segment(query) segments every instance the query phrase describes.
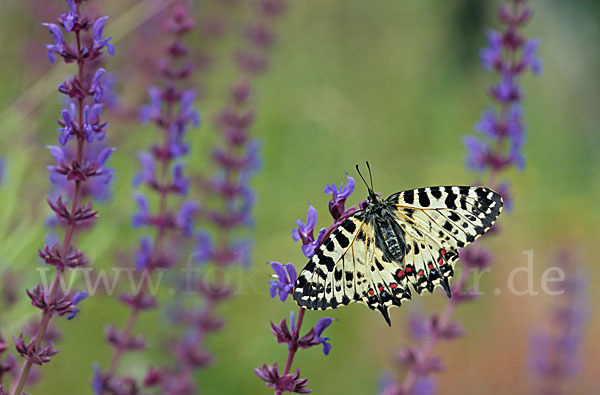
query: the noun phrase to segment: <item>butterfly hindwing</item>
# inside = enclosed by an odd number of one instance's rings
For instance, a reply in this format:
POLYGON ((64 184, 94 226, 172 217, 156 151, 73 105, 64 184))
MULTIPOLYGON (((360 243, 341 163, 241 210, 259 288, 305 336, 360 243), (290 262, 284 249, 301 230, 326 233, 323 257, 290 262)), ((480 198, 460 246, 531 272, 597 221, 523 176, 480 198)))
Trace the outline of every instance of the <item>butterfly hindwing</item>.
POLYGON ((388 307, 400 306, 403 300, 411 298, 410 284, 419 295, 424 290, 432 291, 439 285, 451 296, 449 281, 453 274, 453 266, 458 257, 458 249, 466 246, 490 229, 502 210, 502 198, 492 190, 481 187, 452 187, 423 188, 399 192, 385 200, 377 199, 364 209, 357 212, 347 219, 326 238, 298 276, 293 295, 299 305, 307 308, 324 310, 357 301, 380 311, 390 325, 388 307))

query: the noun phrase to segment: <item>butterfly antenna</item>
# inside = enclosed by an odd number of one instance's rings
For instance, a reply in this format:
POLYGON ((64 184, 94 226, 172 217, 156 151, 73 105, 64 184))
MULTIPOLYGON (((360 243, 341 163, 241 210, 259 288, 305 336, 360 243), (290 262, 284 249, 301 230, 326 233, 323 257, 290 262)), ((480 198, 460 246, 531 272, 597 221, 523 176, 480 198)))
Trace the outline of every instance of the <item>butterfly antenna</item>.
MULTIPOLYGON (((372 186, 370 188, 369 184, 368 184, 360 171, 359 166, 360 165, 356 164, 356 169, 359 175, 365 184, 369 192, 369 194, 371 198, 375 198, 376 196, 372 188, 372 186)), ((370 173, 370 169, 369 167, 369 171, 370 173)), ((372 181, 371 184, 372 185, 372 181)))
POLYGON ((371 186, 371 190, 374 190, 372 175, 372 174, 369 162, 367 161, 366 160, 366 165, 368 169, 369 173, 370 180, 371 186))

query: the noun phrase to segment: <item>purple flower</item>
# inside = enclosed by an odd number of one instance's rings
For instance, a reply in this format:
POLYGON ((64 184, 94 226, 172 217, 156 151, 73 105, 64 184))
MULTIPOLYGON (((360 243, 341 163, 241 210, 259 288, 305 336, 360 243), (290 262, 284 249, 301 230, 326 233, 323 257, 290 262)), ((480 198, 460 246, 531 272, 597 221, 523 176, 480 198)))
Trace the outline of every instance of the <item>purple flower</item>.
POLYGON ((102 85, 100 81, 103 75, 105 74, 106 70, 100 67, 95 73, 92 80, 92 84, 90 90, 94 95, 94 99, 95 103, 100 103, 104 94, 105 89, 102 85))
POLYGON ((539 46, 539 39, 531 39, 525 42, 523 52, 523 56, 521 60, 521 67, 526 68, 530 68, 534 75, 539 75, 542 71, 542 65, 541 60, 537 57, 536 52, 539 46))
POLYGON ((297 275, 294 265, 290 263, 286 264, 285 266, 278 262, 270 262, 272 268, 275 272, 274 278, 276 279, 270 281, 270 294, 273 299, 278 295, 282 302, 286 300, 288 296, 293 290, 294 285, 296 281, 297 275))
MULTIPOLYGON (((87 292, 83 291, 82 292, 78 292, 71 298, 72 304, 72 306, 75 306, 79 304, 82 300, 86 299, 89 295, 87 292)), ((76 317, 80 310, 79 308, 75 308, 73 312, 72 311, 66 319, 71 320, 76 317)))
POLYGON ((152 260, 152 252, 153 246, 152 240, 148 237, 141 237, 139 241, 139 248, 136 252, 136 256, 135 258, 136 264, 136 268, 138 271, 142 271, 146 269, 152 260))
POLYGON ((47 166, 47 168, 50 172, 49 177, 50 181, 53 183, 57 182, 58 178, 62 176, 62 174, 58 172, 59 168, 65 165, 65 156, 62 148, 58 146, 47 146, 52 156, 56 161, 58 166, 47 166))
POLYGON ((295 242, 302 240, 302 251, 307 258, 311 258, 313 256, 316 249, 320 244, 326 232, 325 228, 321 229, 316 240, 314 238, 314 230, 318 216, 317 211, 313 206, 309 204, 306 223, 299 219, 297 221, 298 228, 292 229, 292 237, 295 242))
POLYGON ((49 23, 42 23, 42 25, 48 27, 49 30, 56 44, 46 44, 47 54, 49 59, 51 63, 54 63, 55 61, 54 53, 62 54, 64 50, 64 37, 61 29, 58 25, 49 23))
POLYGON ((162 93, 158 87, 153 86, 149 88, 148 92, 150 99, 150 104, 142 106, 140 112, 140 120, 142 123, 146 123, 151 120, 159 119, 161 117, 162 107, 162 93))
POLYGON ((181 205, 177 217, 177 225, 181 228, 184 235, 189 237, 193 232, 194 219, 197 212, 200 208, 200 204, 196 201, 192 200, 188 200, 181 205))
POLYGON ((589 315, 587 303, 585 274, 581 272, 581 268, 570 250, 565 250, 557 255, 555 267, 566 273, 563 282, 553 282, 554 287, 550 290, 556 294, 552 298, 552 307, 548 313, 548 318, 535 331, 531 338, 530 347, 529 365, 532 372, 538 379, 539 393, 552 393, 552 389, 564 387, 566 381, 574 379, 583 367, 581 344, 585 338, 587 320, 589 315))
POLYGON ((84 108, 83 119, 83 123, 82 127, 85 137, 88 142, 92 142, 94 139, 94 137, 97 137, 98 141, 102 140, 105 134, 100 130, 102 129, 98 124, 99 119, 102 108, 102 104, 97 104, 90 106, 86 105, 84 108))
POLYGON ((188 91, 183 92, 181 96, 180 108, 180 112, 179 119, 184 123, 191 122, 194 127, 200 127, 200 116, 198 111, 192 108, 196 95, 195 91, 191 90, 186 90, 188 91))
POLYGON ((502 66, 502 35, 498 32, 492 29, 490 29, 487 34, 488 43, 488 47, 481 50, 480 55, 482 66, 485 70, 490 71, 494 69, 499 70, 502 66))
POLYGON ((320 319, 317 323, 315 327, 316 342, 322 344, 323 348, 323 354, 328 355, 330 351, 332 346, 327 342, 331 339, 327 337, 322 337, 323 331, 333 322, 332 318, 325 317, 320 319))
POLYGON ((117 148, 111 147, 107 147, 102 150, 98 156, 95 163, 97 169, 94 175, 97 176, 103 176, 103 183, 107 185, 110 181, 114 172, 114 169, 104 167, 105 163, 109 159, 113 152, 117 150, 117 148))
POLYGON ((196 262, 202 263, 206 262, 212 258, 214 254, 213 245, 213 241, 211 236, 208 232, 200 231, 196 235, 196 248, 194 252, 194 258, 196 262))
POLYGON ((92 389, 95 395, 101 395, 104 390, 104 379, 102 376, 101 369, 99 364, 95 363, 93 366, 93 372, 92 385, 92 389))
POLYGON ((67 144, 68 140, 74 137, 74 131, 72 119, 76 116, 72 113, 73 109, 70 111, 65 109, 60 112, 63 119, 62 121, 59 120, 58 122, 62 127, 56 130, 60 132, 58 139, 59 143, 64 146, 67 144))
POLYGON ((324 189, 324 193, 328 194, 332 194, 332 198, 329 203, 329 210, 332 216, 335 220, 339 220, 341 218, 346 217, 357 210, 353 207, 346 211, 345 206, 346 199, 353 193, 355 186, 355 180, 346 173, 347 178, 347 182, 345 186, 341 182, 339 188, 333 182, 331 185, 327 185, 324 189))
POLYGON ((181 195, 187 195, 189 187, 189 179, 183 176, 184 167, 183 164, 178 164, 173 167, 173 176, 172 187, 173 191, 181 195))
POLYGON ((153 184, 155 181, 155 161, 154 156, 149 153, 144 151, 138 155, 138 159, 141 165, 141 171, 134 177, 133 184, 134 186, 138 186, 142 183, 153 184))
POLYGON ((480 172, 485 170, 488 160, 490 152, 490 147, 488 143, 473 136, 465 136, 463 140, 468 152, 466 163, 467 168, 474 171, 480 172))
POLYGON ((98 18, 95 22, 93 26, 93 30, 94 48, 99 49, 106 47, 108 53, 112 56, 114 56, 115 52, 114 46, 109 42, 112 37, 109 37, 105 39, 102 38, 104 26, 107 19, 111 17, 106 16, 104 17, 98 18))
POLYGON ((132 227, 137 228, 144 226, 148 224, 150 219, 150 207, 148 199, 142 193, 138 193, 135 195, 135 199, 138 210, 132 217, 132 227))
POLYGON ((62 14, 60 18, 60 19, 62 23, 65 28, 65 30, 69 32, 72 31, 74 25, 78 18, 78 14, 76 12, 76 8, 75 1, 73 0, 67 0, 69 8, 69 10, 68 14, 62 14))

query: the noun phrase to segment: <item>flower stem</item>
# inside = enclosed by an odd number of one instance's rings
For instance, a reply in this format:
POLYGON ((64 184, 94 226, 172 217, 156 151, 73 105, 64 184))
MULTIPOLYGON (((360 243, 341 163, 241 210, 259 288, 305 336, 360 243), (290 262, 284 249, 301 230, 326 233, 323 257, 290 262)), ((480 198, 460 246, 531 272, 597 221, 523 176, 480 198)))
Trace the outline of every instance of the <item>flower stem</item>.
POLYGON ((298 342, 299 334, 303 320, 304 315, 306 310, 300 307, 298 315, 298 320, 295 327, 292 338, 292 342, 290 345, 289 351, 285 366, 282 375, 285 376, 290 372, 294 357, 296 352, 298 348, 298 342))

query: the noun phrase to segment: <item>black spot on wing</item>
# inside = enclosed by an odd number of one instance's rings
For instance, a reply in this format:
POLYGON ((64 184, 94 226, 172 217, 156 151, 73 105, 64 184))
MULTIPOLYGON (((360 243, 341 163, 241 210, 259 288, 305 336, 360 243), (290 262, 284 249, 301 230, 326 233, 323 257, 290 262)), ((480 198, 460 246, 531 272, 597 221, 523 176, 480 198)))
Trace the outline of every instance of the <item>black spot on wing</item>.
POLYGON ((440 199, 442 195, 442 194, 439 187, 432 187, 431 186, 430 191, 433 197, 437 198, 435 199, 440 199))
POLYGON ((341 227, 345 230, 350 233, 353 233, 356 229, 356 225, 353 220, 347 219, 342 223, 341 227))
POLYGON ((403 200, 408 204, 413 204, 414 202, 414 191, 412 190, 408 190, 403 193, 403 200))
POLYGON ((419 204, 423 207, 429 207, 430 205, 430 200, 427 193, 424 190, 423 192, 419 192, 418 196, 419 202, 419 204))
POLYGON ((336 234, 336 239, 342 248, 345 248, 349 246, 349 240, 341 231, 336 234))

